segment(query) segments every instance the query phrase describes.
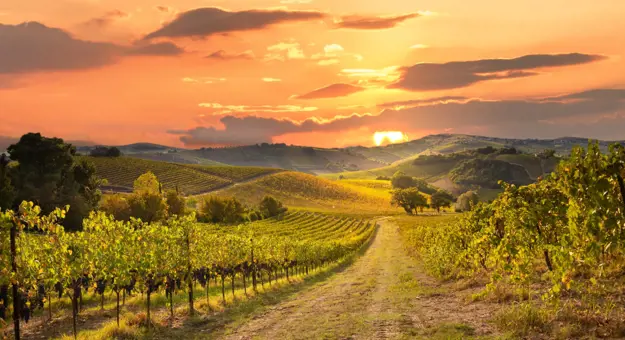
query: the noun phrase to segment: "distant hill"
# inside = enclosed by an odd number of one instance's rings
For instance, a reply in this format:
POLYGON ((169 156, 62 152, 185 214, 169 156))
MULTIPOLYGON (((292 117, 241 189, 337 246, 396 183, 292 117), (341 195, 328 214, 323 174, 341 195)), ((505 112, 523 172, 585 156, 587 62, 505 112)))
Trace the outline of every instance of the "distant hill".
POLYGON ((553 171, 561 159, 557 156, 547 157, 524 153, 514 148, 506 148, 498 149, 489 146, 482 148, 445 154, 425 154, 412 158, 408 158, 388 166, 370 170, 327 175, 323 176, 332 179, 373 179, 383 177, 392 177, 398 170, 410 176, 422 179, 437 187, 445 189, 457 195, 468 190, 477 190, 485 194, 484 196, 489 198, 500 190, 499 180, 518 185, 526 185, 553 171))
MULTIPOLYGON (((500 156, 501 160, 522 164, 534 178, 540 175, 540 164, 530 157, 546 149, 554 149, 559 156, 566 156, 575 145, 586 146, 588 142, 586 138, 568 137, 544 140, 536 139, 514 139, 452 134, 440 134, 428 136, 408 142, 375 147, 319 148, 281 144, 262 144, 221 148, 204 148, 192 150, 148 143, 137 143, 118 147, 124 155, 145 159, 187 164, 253 166, 278 168, 319 175, 368 170, 375 169, 411 160, 423 155, 449 154, 486 147, 503 148, 515 148, 525 153, 525 156, 500 156)), ((609 141, 600 141, 600 147, 605 150, 613 142, 609 141)), ((79 152, 86 154, 94 147, 78 147, 79 152)), ((622 140, 616 142, 625 144, 622 140)))

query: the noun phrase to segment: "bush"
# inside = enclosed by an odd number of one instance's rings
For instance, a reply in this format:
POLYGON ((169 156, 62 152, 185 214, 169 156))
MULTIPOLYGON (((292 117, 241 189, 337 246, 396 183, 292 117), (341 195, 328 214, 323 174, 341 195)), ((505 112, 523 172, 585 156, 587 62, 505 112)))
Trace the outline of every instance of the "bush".
POLYGON ((95 157, 119 157, 122 155, 120 150, 116 147, 97 146, 97 147, 92 150, 91 149, 90 156, 95 157))
POLYGON ((476 191, 467 191, 459 196, 456 203, 456 210, 460 212, 464 212, 472 210, 472 209, 479 201, 479 197, 476 191))
POLYGON ((277 216, 286 212, 287 208, 283 206, 283 204, 272 196, 265 196, 260 203, 259 210, 263 217, 266 218, 277 216))
POLYGON ((214 196, 205 197, 201 203, 199 218, 202 222, 216 223, 239 223, 245 221, 245 208, 235 197, 226 198, 214 196))
POLYGON ((168 207, 168 215, 173 216, 171 215, 176 215, 180 216, 185 215, 186 211, 186 205, 187 205, 185 197, 177 191, 173 190, 168 190, 165 195, 166 202, 168 207))
POLYGON ((116 220, 124 221, 128 221, 131 215, 130 206, 128 202, 124 196, 120 194, 116 194, 112 195, 108 195, 104 196, 100 205, 100 210, 104 212, 108 215, 112 215, 116 220))

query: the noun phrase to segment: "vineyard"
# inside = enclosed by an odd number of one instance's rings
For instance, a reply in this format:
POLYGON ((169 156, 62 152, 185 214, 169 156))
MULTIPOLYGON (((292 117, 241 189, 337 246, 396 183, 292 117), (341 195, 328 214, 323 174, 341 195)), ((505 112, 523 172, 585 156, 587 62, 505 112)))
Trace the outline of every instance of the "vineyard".
POLYGON ((226 291, 231 290, 234 299, 235 289, 243 288, 244 292, 256 292, 260 286, 311 274, 319 269, 338 262, 360 249, 373 235, 377 225, 372 221, 304 212, 289 213, 280 217, 247 224, 236 227, 200 224, 195 222, 195 216, 175 217, 164 223, 147 224, 137 220, 129 222, 116 221, 101 213, 93 213, 84 223, 84 232, 66 233, 57 221, 64 216, 64 210, 57 210, 49 216, 41 216, 38 207, 23 203, 18 214, 8 211, 0 214, 0 291, 0 313, 2 333, 19 330, 20 325, 17 320, 27 321, 47 304, 49 317, 52 318, 53 300, 55 310, 67 306, 62 301, 69 300, 71 306, 62 311, 72 315, 74 335, 77 333, 77 316, 84 310, 83 301, 100 301, 103 309, 106 294, 115 296, 114 314, 119 328, 122 304, 133 295, 140 293, 146 309, 145 328, 152 328, 151 309, 156 301, 165 301, 173 321, 175 301, 180 303, 181 297, 187 295, 185 315, 210 312, 211 307, 210 299, 220 300, 223 308, 227 304, 226 291), (211 281, 219 290, 220 294, 210 294, 211 281), (207 302, 197 303, 200 296, 207 302), (13 315, 14 327, 9 327, 13 315), (88 294, 99 297, 89 299, 88 294))
POLYGON ((428 217, 402 224, 400 230, 406 245, 416 253, 430 274, 443 279, 489 277, 489 282, 484 291, 473 298, 478 299, 504 295, 523 301, 511 312, 531 320, 531 327, 520 329, 517 321, 508 314, 499 317, 503 327, 515 332, 515 336, 524 337, 549 329, 546 325, 554 325, 552 337, 562 337, 560 327, 566 327, 567 338, 576 338, 589 331, 596 336, 621 337, 625 324, 622 303, 622 274, 625 269, 625 187, 623 177, 625 173, 625 148, 618 145, 611 147, 608 153, 602 153, 597 144, 590 144, 587 150, 576 148, 568 159, 562 162, 552 174, 534 184, 520 187, 503 183, 504 192, 490 204, 479 203, 471 212, 461 216, 428 217))
POLYGON ((237 182, 264 175, 285 171, 277 168, 257 167, 220 166, 187 165, 183 165, 198 171, 237 182))
POLYGON ((254 181, 231 187, 221 192, 220 194, 234 196, 249 205, 259 201, 263 196, 268 195, 275 197, 290 207, 302 207, 324 211, 353 212, 396 212, 389 204, 390 195, 386 189, 365 187, 327 180, 316 176, 295 172, 282 172, 266 176, 254 181))
POLYGON ((166 189, 177 189, 187 195, 193 195, 211 191, 232 183, 280 171, 279 169, 255 167, 215 166, 206 166, 171 163, 128 157, 89 157, 89 160, 95 164, 98 176, 108 181, 108 188, 114 191, 131 191, 136 178, 149 171, 153 172, 166 189))

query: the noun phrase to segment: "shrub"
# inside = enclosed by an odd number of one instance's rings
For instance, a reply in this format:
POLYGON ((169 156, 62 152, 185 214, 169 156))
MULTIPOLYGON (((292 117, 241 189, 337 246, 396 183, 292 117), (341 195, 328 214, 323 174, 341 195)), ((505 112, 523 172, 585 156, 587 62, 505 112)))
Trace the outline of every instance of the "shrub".
POLYGON ((259 206, 259 210, 263 217, 266 218, 273 217, 285 213, 287 210, 280 201, 271 196, 265 196, 261 201, 259 206))

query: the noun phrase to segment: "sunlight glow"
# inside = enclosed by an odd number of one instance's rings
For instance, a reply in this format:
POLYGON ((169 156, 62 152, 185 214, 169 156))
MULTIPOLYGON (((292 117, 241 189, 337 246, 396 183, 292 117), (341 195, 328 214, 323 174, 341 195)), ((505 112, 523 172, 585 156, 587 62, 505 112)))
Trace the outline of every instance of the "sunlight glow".
POLYGON ((406 141, 407 137, 403 132, 399 131, 378 131, 374 133, 373 137, 375 145, 378 146, 387 143, 391 144, 406 141))

